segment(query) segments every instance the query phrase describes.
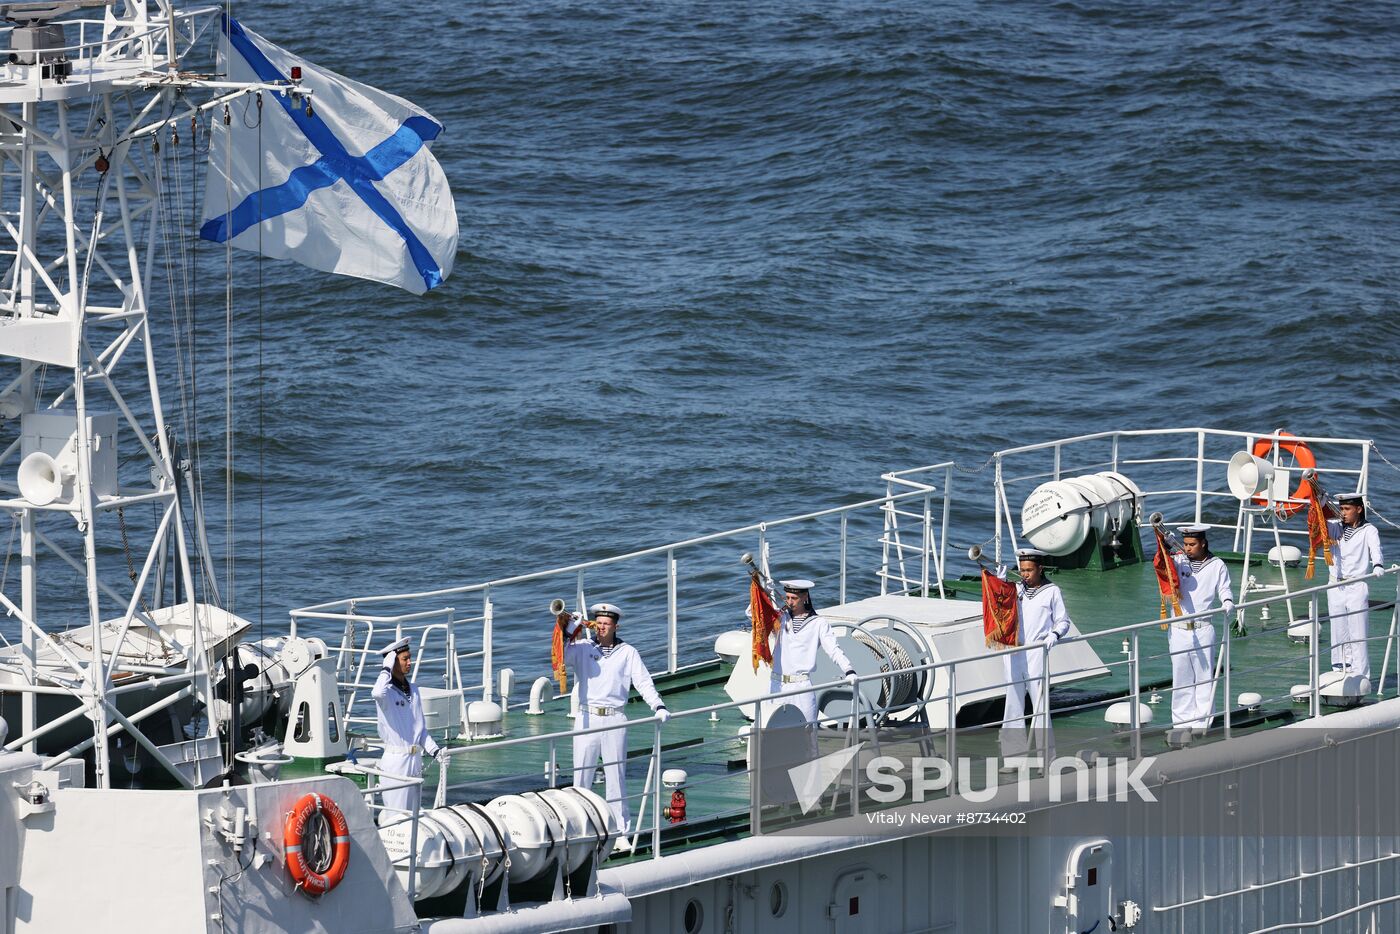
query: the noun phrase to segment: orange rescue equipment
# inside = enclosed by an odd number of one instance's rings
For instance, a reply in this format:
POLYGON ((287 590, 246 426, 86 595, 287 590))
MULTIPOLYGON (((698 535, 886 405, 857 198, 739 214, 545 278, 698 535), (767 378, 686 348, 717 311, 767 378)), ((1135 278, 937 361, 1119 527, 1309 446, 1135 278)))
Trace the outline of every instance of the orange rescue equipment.
MULTIPOLYGON (((1307 444, 1289 433, 1280 429, 1275 434, 1279 436, 1278 445, 1281 455, 1286 452, 1292 459, 1292 463, 1281 463, 1280 466, 1288 468, 1297 467, 1306 470, 1315 468, 1316 464, 1314 456, 1307 444)), ((1307 506, 1306 502, 1276 504, 1275 509, 1277 516, 1281 519, 1286 519, 1304 510, 1307 506)), ((1254 445, 1252 452, 1254 456, 1273 462, 1271 458, 1274 441, 1269 438, 1260 438, 1254 445)), ((1303 501, 1310 500, 1312 495, 1311 483, 1301 479, 1299 483, 1290 495, 1291 499, 1303 501)), ((1255 496, 1252 502, 1257 505, 1267 505, 1267 497, 1255 496)))
POLYGON ((345 877, 350 857, 350 837, 347 823, 341 810, 330 797, 309 792, 299 799, 288 815, 284 828, 284 845, 288 871, 299 888, 312 896, 320 896, 333 890, 345 877))

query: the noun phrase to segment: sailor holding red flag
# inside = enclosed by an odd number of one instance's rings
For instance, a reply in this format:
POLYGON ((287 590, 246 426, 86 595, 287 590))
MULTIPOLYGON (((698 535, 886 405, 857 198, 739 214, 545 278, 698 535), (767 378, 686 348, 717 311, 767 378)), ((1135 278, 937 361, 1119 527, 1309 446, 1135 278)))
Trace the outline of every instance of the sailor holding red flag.
MULTIPOLYGON (((1035 649, 1007 653, 1003 657, 1007 684, 1001 738, 1003 751, 1009 755, 1023 755, 1029 747, 1024 724, 1028 697, 1032 716, 1032 731, 1041 739, 1042 753, 1052 755, 1053 741, 1048 713, 1048 698, 1042 696, 1042 688, 1049 651, 1059 640, 1067 635, 1071 626, 1060 588, 1045 576, 1045 552, 1035 549, 1022 549, 1017 552, 1020 581, 1016 585, 1017 624, 1011 640, 1004 645, 1045 646, 1045 650, 1035 649)), ((997 579, 1004 581, 1006 572, 1002 568, 997 579)))
MULTIPOLYGON (((1169 638, 1173 679, 1172 712, 1174 726, 1202 733, 1208 728, 1213 717, 1215 690, 1214 662, 1216 633, 1210 617, 1187 620, 1173 620, 1170 625, 1169 638)), ((1180 594, 1180 617, 1205 612, 1220 606, 1227 620, 1235 614, 1230 573, 1224 562, 1209 550, 1206 525, 1188 525, 1181 528, 1184 553, 1174 552, 1171 557, 1179 578, 1180 594)))
MULTIPOLYGON (((779 611, 780 625, 774 633, 775 641, 771 648, 772 668, 770 688, 773 692, 789 691, 811 684, 810 674, 816 663, 816 653, 820 648, 854 686, 857 677, 853 666, 839 646, 829 621, 816 613, 810 595, 815 583, 805 579, 794 579, 780 582, 785 592, 784 605, 779 611)), ((809 724, 817 721, 817 699, 815 691, 776 700, 764 703, 764 720, 781 704, 791 704, 801 712, 809 724)))
POLYGON ((1328 611, 1330 622, 1332 669, 1369 679, 1371 675, 1367 626, 1369 607, 1369 586, 1363 579, 1368 573, 1379 577, 1383 570, 1383 557, 1377 528, 1366 520, 1364 497, 1359 492, 1336 496, 1342 518, 1327 521, 1328 536, 1333 544, 1334 559, 1328 572, 1332 581, 1352 579, 1354 583, 1344 584, 1327 591, 1328 611))

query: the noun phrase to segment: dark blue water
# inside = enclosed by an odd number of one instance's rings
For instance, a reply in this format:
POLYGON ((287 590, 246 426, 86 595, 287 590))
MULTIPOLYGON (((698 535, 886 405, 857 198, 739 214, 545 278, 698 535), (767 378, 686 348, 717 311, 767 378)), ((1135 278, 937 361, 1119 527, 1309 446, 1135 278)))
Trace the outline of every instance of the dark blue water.
MULTIPOLYGON (((1400 246, 1400 6, 1327 3, 833 3, 810 9, 787 3, 408 3, 393 10, 360 0, 333 4, 253 3, 234 10, 247 26, 317 62, 415 101, 448 126, 435 148, 455 191, 462 237, 453 278, 426 298, 271 262, 263 268, 260 345, 256 263, 238 255, 234 317, 237 610, 280 626, 288 608, 336 597, 447 586, 581 560, 881 493, 880 471, 953 458, 975 465, 998 447, 1111 428, 1196 425, 1371 437, 1398 464, 1400 246)), ((223 258, 212 248, 201 255, 202 459, 216 542, 223 553, 223 258)), ((1380 464, 1371 477, 1375 505, 1400 517, 1400 474, 1380 464)))

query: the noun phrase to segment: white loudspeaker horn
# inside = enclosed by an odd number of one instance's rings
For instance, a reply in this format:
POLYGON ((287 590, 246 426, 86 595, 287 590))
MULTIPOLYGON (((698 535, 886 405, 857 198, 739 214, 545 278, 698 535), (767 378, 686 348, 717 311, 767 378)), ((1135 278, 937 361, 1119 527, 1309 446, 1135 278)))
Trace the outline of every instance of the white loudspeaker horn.
POLYGON ((62 464, 50 455, 41 451, 35 451, 23 459, 18 470, 17 481, 21 495, 34 506, 46 506, 63 496, 67 485, 75 474, 69 465, 62 464))
POLYGON ((1227 471, 1227 481, 1231 493, 1239 499, 1244 500, 1260 495, 1264 495, 1269 488, 1273 476, 1274 468, 1269 462, 1252 454, 1248 451, 1240 451, 1235 454, 1229 463, 1227 471))

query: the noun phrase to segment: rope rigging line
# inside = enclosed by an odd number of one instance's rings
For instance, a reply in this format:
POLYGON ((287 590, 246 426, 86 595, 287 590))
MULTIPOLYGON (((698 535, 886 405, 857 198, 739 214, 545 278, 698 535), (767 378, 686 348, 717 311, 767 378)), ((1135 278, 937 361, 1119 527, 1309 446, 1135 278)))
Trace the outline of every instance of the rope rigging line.
MULTIPOLYGON (((233 272, 232 237, 225 239, 225 349, 224 365, 225 387, 225 553, 226 605, 231 613, 236 608, 236 542, 234 518, 235 490, 235 462, 233 444, 234 431, 233 414, 233 272)), ((225 124, 231 128, 226 135, 225 168, 226 205, 233 205, 232 179, 232 134, 229 108, 224 109, 225 124)))
MULTIPOLYGON (((263 246, 263 223, 258 224, 258 252, 256 260, 257 276, 257 420, 258 442, 258 588, 259 638, 265 639, 265 556, 264 552, 265 534, 265 476, 264 471, 265 451, 264 410, 263 268, 265 261, 263 246)), ((263 103, 262 92, 257 92, 256 97, 258 111, 257 128, 258 176, 257 186, 258 216, 262 217, 262 201, 264 185, 262 151, 263 103)))

